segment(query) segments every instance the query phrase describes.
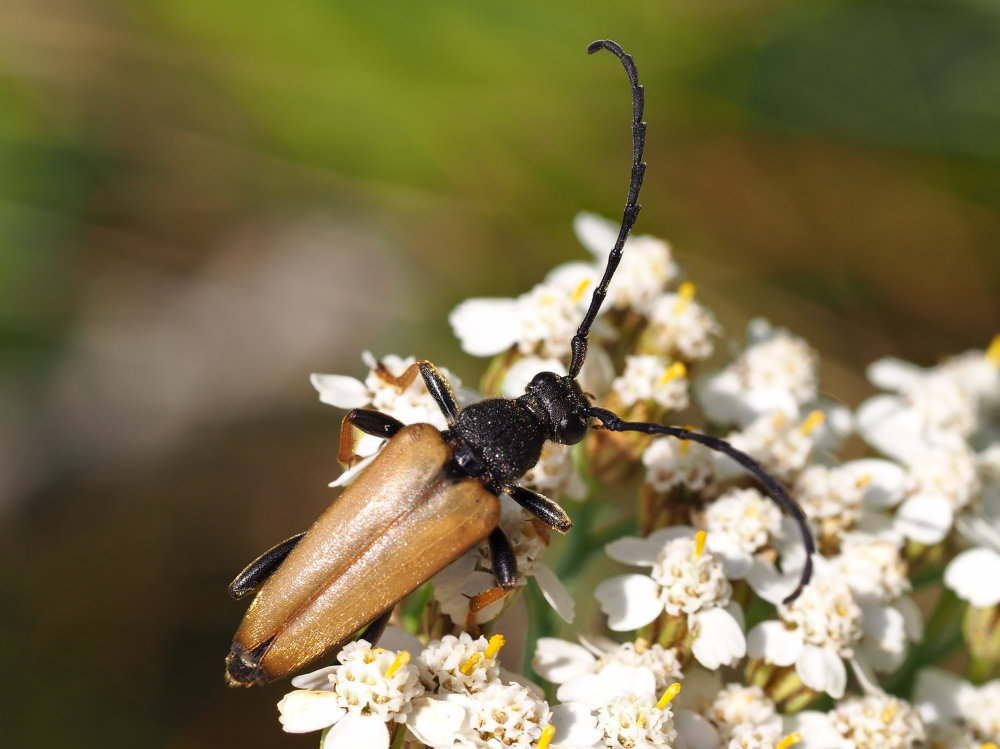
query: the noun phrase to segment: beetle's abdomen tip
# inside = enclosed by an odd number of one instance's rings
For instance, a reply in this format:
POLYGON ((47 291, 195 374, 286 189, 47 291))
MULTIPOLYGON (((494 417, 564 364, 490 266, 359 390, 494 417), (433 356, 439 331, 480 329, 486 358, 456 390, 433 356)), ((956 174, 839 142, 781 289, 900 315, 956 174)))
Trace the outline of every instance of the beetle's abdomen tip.
POLYGON ((230 653, 226 656, 225 665, 225 677, 229 686, 238 687, 245 687, 265 684, 272 680, 264 668, 253 660, 252 653, 248 655, 245 649, 239 643, 233 642, 230 653))

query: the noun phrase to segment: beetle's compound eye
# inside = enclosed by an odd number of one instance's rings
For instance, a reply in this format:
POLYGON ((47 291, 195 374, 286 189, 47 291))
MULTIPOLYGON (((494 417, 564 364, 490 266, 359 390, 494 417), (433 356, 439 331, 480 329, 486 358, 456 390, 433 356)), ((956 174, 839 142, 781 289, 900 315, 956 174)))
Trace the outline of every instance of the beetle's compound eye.
POLYGON ((558 442, 569 445, 577 444, 585 438, 588 428, 588 419, 577 414, 572 413, 563 417, 557 426, 558 442))

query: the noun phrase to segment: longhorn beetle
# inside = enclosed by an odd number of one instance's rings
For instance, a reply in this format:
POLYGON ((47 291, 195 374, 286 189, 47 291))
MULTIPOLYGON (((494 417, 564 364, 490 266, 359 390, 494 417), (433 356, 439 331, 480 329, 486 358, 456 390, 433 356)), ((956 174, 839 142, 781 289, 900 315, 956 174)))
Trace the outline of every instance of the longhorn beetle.
POLYGON ((641 206, 637 202, 646 166, 642 159, 645 141, 644 94, 633 59, 614 41, 602 40, 589 45, 588 54, 605 49, 619 57, 630 80, 633 106, 631 180, 619 233, 589 307, 571 343, 572 355, 567 377, 544 371, 534 376, 521 397, 487 399, 460 409, 448 381, 430 361, 416 362, 399 379, 406 386, 419 374, 448 421, 445 432, 425 423, 406 426, 394 418, 373 410, 353 409, 343 418, 341 456, 350 444, 351 428, 389 440, 379 454, 306 532, 287 539, 248 564, 228 588, 237 599, 260 587, 238 630, 226 660, 226 675, 231 685, 262 684, 288 675, 341 646, 364 628, 367 640, 376 641, 398 602, 477 543, 487 539, 497 587, 476 596, 470 605, 480 608, 514 588, 517 572, 513 547, 498 525, 501 495, 505 493, 554 531, 567 532, 573 523, 556 501, 514 483, 537 463, 546 440, 573 446, 583 440, 595 419, 605 429, 618 432, 633 431, 694 441, 732 458, 757 479, 769 496, 795 518, 808 553, 798 586, 785 602, 795 599, 809 580, 814 542, 802 512, 783 487, 754 460, 725 441, 681 427, 623 420, 611 411, 591 405, 576 380, 587 354, 589 330, 604 300, 641 206))

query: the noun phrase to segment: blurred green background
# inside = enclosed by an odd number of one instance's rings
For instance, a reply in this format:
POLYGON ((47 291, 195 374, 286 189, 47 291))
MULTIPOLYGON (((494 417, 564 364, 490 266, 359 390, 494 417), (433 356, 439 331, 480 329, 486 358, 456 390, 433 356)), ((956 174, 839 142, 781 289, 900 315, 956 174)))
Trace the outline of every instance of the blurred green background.
POLYGON ((0 6, 0 638, 2 744, 13 747, 114 747, 313 746, 316 738, 281 735, 273 706, 288 684, 238 692, 222 686, 222 658, 244 608, 224 594, 231 576, 256 553, 308 524, 330 499, 340 414, 318 403, 307 379, 311 370, 361 375, 361 350, 428 357, 474 383, 484 366, 458 351, 445 318, 463 297, 521 294, 556 263, 584 257, 569 229, 574 212, 589 209, 617 219, 624 198, 629 152, 627 83, 615 59, 583 53, 593 38, 616 38, 635 56, 647 90, 648 170, 638 231, 670 239, 687 271, 735 338, 749 317, 762 314, 808 338, 823 354, 824 391, 853 405, 868 392, 862 367, 878 356, 897 355, 928 365, 944 354, 986 345, 997 329, 1000 270, 1000 6, 988 0, 926 2, 762 0, 605 3, 333 2, 39 0, 0 6))

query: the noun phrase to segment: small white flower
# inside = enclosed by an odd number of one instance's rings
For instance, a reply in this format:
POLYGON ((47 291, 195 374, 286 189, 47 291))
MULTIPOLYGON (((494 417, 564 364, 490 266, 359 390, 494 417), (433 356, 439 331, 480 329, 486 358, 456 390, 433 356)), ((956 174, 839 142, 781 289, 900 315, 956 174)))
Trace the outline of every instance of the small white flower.
MULTIPOLYGON (((756 686, 749 687, 738 684, 729 684, 718 693, 705 714, 718 731, 722 741, 728 744, 734 737, 739 739, 738 743, 728 745, 737 747, 750 745, 750 736, 740 734, 762 728, 770 737, 773 733, 774 744, 782 738, 782 721, 772 700, 766 696, 761 688, 756 686)), ((765 738, 760 735, 753 740, 765 738)))
POLYGON ((649 695, 639 695, 630 694, 613 698, 609 703, 600 707, 596 712, 598 727, 603 730, 605 737, 604 745, 616 749, 630 749, 634 747, 662 747, 666 749, 673 747, 677 737, 673 713, 669 705, 659 708, 656 697, 649 695))
POLYGON ((887 455, 903 460, 912 459, 916 453, 941 445, 972 439, 1000 395, 1000 346, 995 341, 988 352, 969 352, 928 370, 897 359, 883 359, 875 362, 868 368, 868 378, 876 385, 886 390, 895 391, 894 395, 876 395, 861 404, 856 415, 859 431, 868 443, 887 455))
POLYGON ((693 300, 694 284, 683 283, 677 292, 664 294, 657 297, 649 308, 649 326, 644 334, 642 345, 643 350, 658 352, 662 355, 670 355, 687 362, 694 362, 710 357, 714 350, 713 338, 721 332, 721 328, 709 311, 693 300))
POLYGON ((480 691, 488 685, 498 680, 501 671, 496 657, 504 640, 498 634, 489 639, 482 637, 474 638, 463 632, 459 636, 447 635, 441 639, 432 641, 422 652, 418 662, 422 684, 433 692, 445 691, 459 693, 470 693, 480 691))
POLYGON ((670 616, 684 616, 693 635, 692 652, 696 659, 708 668, 732 664, 746 653, 746 643, 737 607, 730 607, 732 589, 726 575, 723 559, 704 547, 704 532, 696 541, 693 529, 682 525, 657 531, 644 539, 627 537, 609 544, 606 549, 610 557, 629 564, 650 565, 652 569, 649 576, 634 574, 619 576, 603 582, 597 587, 595 594, 608 618, 609 628, 618 631, 634 630, 651 622, 664 611, 670 616))
POLYGON ((627 408, 637 403, 651 401, 667 410, 683 410, 688 404, 686 369, 679 361, 669 364, 659 356, 647 355, 626 356, 624 372, 612 382, 612 391, 616 393, 627 408))
POLYGON ((955 724, 968 727, 979 742, 1000 742, 1000 679, 995 679, 977 687, 959 678, 936 669, 924 669, 918 676, 915 692, 915 701, 925 721, 930 724, 955 724))
POLYGON ((544 444, 539 461, 521 478, 520 483, 539 492, 552 499, 563 497, 579 500, 586 498, 587 488, 574 463, 571 446, 549 441, 544 444))
POLYGON ((323 690, 296 690, 286 695, 278 705, 282 727, 289 732, 307 732, 333 726, 324 738, 323 749, 350 749, 362 745, 376 749, 386 749, 389 744, 388 722, 406 722, 414 700, 423 693, 416 666, 409 665, 410 654, 406 651, 395 652, 381 648, 373 649, 367 641, 359 640, 345 646, 338 655, 339 664, 300 678, 308 682, 314 681, 321 675, 326 675, 330 688, 323 690))
POLYGON ((818 385, 818 357, 803 339, 793 336, 784 329, 774 328, 765 320, 757 319, 750 323, 748 345, 735 362, 722 371, 703 380, 698 389, 705 413, 711 421, 725 424, 730 423, 745 426, 765 415, 781 412, 795 419, 805 404, 815 399, 818 385))
POLYGON ((468 299, 457 306, 448 317, 464 351, 476 356, 491 356, 505 351, 516 345, 523 355, 538 355, 544 357, 563 358, 570 352, 569 343, 589 303, 589 295, 584 292, 592 289, 598 275, 597 269, 585 263, 572 263, 556 267, 542 283, 515 299, 483 298, 468 299))
POLYGON ((847 699, 839 703, 829 714, 829 719, 834 729, 855 747, 883 747, 887 749, 923 749, 927 736, 926 728, 917 710, 904 700, 885 694, 872 694, 864 697, 847 699))
POLYGON ((705 446, 688 440, 680 440, 670 437, 662 437, 653 440, 642 454, 642 462, 646 469, 645 480, 655 491, 666 492, 676 486, 685 486, 694 491, 699 491, 707 487, 715 480, 715 454, 705 446))
POLYGON ((855 647, 862 637, 862 612, 846 583, 837 578, 831 566, 818 556, 814 558, 815 570, 812 580, 794 602, 777 606, 780 621, 766 621, 757 625, 748 635, 748 653, 753 658, 760 658, 779 666, 794 666, 803 683, 814 690, 826 692, 835 698, 843 697, 847 674, 843 659, 857 659, 855 647))
MULTIPOLYGON (((610 286, 605 304, 610 309, 632 308, 642 313, 679 273, 668 243, 651 236, 633 234, 626 241, 621 262, 616 273, 615 282, 610 286)), ((580 243, 594 255, 598 265, 602 270, 618 236, 620 226, 591 213, 578 213, 573 222, 574 230, 580 243)))
POLYGON ((974 454, 964 445, 955 444, 950 446, 924 450, 912 456, 906 490, 908 495, 899 506, 895 516, 894 526, 904 536, 923 544, 941 543, 950 531, 957 514, 978 497, 980 486, 974 454))
MULTIPOLYGON (((817 427, 826 419, 823 411, 814 411, 802 420, 789 420, 783 412, 777 411, 771 414, 759 417, 741 431, 732 433, 726 438, 733 446, 757 459, 768 470, 781 479, 788 480, 803 470, 816 446, 819 433, 817 427)), ((742 469, 727 456, 719 455, 716 460, 719 473, 727 477, 736 477, 742 469)))
POLYGON ((595 653, 579 645, 555 638, 540 638, 537 643, 533 666, 540 676, 560 686, 557 695, 560 700, 581 702, 596 707, 609 696, 628 692, 660 694, 670 685, 681 678, 680 663, 674 650, 640 640, 604 648, 595 653))
POLYGON ((491 684, 481 691, 467 695, 452 695, 449 700, 464 707, 469 717, 466 737, 473 742, 473 746, 491 747, 530 747, 536 744, 542 732, 551 721, 552 713, 548 703, 535 697, 526 687, 518 684, 491 684))
POLYGON ((756 553, 772 545, 772 540, 782 532, 782 515, 775 503, 755 489, 732 489, 708 505, 705 511, 704 520, 708 546, 716 554, 726 559, 727 575, 737 579, 745 577, 749 572, 756 553))

